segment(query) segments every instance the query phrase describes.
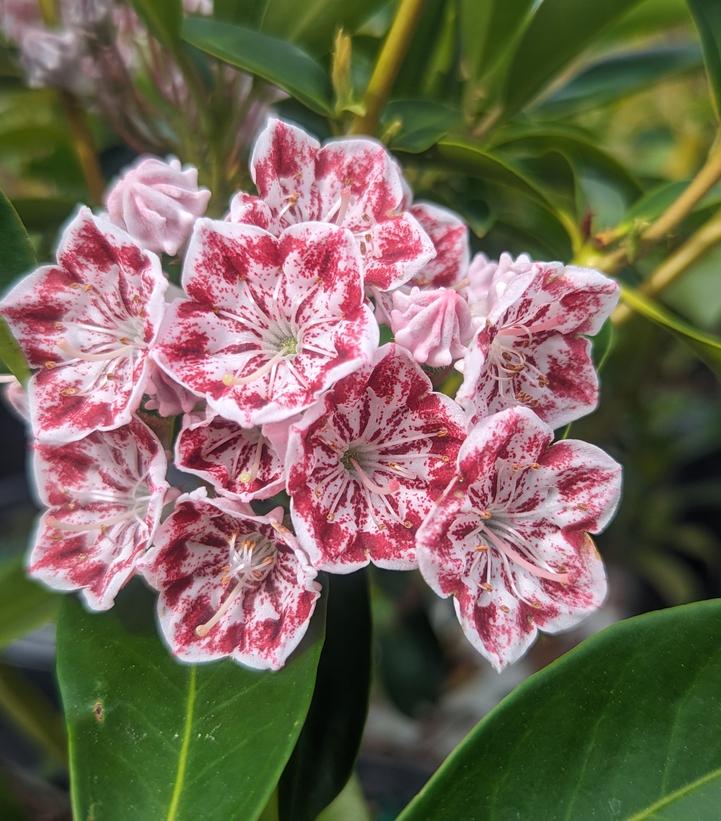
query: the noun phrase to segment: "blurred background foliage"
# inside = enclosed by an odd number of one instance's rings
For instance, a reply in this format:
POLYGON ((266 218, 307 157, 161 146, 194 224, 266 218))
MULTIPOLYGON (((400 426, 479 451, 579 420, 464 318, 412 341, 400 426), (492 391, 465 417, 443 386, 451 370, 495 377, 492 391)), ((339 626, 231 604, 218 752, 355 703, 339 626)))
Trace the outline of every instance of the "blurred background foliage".
MULTIPOLYGON (((155 42, 206 91, 209 105, 185 117, 154 98, 142 69, 134 79, 157 125, 152 151, 167 151, 198 164, 202 181, 214 188, 213 212, 223 214, 231 192, 249 184, 246 156, 227 158, 228 119, 217 58, 253 76, 255 99, 276 100, 275 111, 322 137, 371 130, 395 152, 418 199, 437 201, 462 214, 471 227, 473 248, 492 256, 504 251, 598 266, 656 299, 643 317, 627 310, 617 313, 613 349, 603 369, 602 406, 570 432, 610 451, 625 467, 625 491, 619 515, 598 543, 611 575, 611 600, 597 619, 573 635, 542 639, 525 662, 499 678, 461 640, 446 603, 433 599, 415 574, 371 573, 376 669, 372 707, 360 769, 364 788, 389 818, 474 722, 523 676, 542 666, 592 630, 622 616, 721 595, 721 422, 718 375, 721 370, 721 232, 715 227, 721 207, 717 99, 721 85, 721 8, 712 0, 606 0, 598 4, 571 0, 430 0, 399 3, 380 0, 318 0, 304 4, 283 0, 215 0, 214 18, 179 18, 179 3, 134 3, 155 42), (367 90, 399 4, 413 14, 412 36, 377 112, 367 90), (703 191, 653 243, 643 235, 706 168, 703 191), (653 277, 672 259, 671 281, 658 288, 653 277), (660 305, 660 321, 648 321, 660 305)), ((27 89, 11 42, 0 50, 0 184, 27 227, 39 259, 50 258, 60 226, 79 202, 97 199, 78 154, 78 131, 68 119, 67 96, 53 88, 27 89)), ((20 426, 7 413, 3 419, 3 563, 0 567, 0 640, 6 665, 20 665, 30 685, 53 695, 45 674, 52 664, 47 645, 16 639, 54 616, 55 600, 21 578, 20 561, 33 511, 24 476, 25 454, 20 426)), ((103 179, 108 181, 143 147, 125 142, 92 99, 80 100, 103 179)), ((47 751, 39 768, 23 771, 26 782, 54 772, 54 790, 65 786, 53 738, 17 730, 9 743, 47 751)), ((13 703, 14 668, 0 687, 0 706, 13 703)), ((32 752, 14 761, 21 768, 40 759, 32 752)))

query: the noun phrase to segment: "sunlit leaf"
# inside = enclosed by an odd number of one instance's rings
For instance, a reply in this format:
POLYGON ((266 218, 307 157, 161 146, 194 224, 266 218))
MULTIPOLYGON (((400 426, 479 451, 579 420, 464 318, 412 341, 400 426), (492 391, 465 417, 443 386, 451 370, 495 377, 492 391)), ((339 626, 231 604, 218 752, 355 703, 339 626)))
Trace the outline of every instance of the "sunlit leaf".
POLYGON ((462 121, 460 112, 452 107, 434 101, 416 100, 391 100, 385 108, 382 120, 382 127, 390 132, 389 146, 392 150, 416 153, 428 150, 451 131, 459 127, 462 121))

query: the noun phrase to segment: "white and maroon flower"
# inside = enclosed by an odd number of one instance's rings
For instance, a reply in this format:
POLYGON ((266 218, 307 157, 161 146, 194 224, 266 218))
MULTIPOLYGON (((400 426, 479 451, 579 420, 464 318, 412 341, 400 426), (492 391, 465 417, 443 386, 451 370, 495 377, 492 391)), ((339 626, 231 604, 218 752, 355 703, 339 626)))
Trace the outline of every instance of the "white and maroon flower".
POLYGON ((210 415, 206 418, 186 421, 176 441, 175 462, 179 469, 195 475, 211 483, 219 493, 235 497, 244 502, 254 499, 267 499, 282 490, 285 484, 283 463, 268 439, 256 428, 248 429, 222 417, 210 415))
POLYGON ((583 442, 567 440, 552 444, 553 431, 526 408, 511 408, 482 420, 470 433, 458 456, 458 474, 417 532, 417 552, 420 571, 431 588, 442 597, 454 596, 455 610, 467 639, 499 670, 520 657, 533 642, 539 629, 551 634, 572 627, 601 604, 607 591, 603 565, 589 534, 601 531, 612 517, 620 495, 621 467, 603 451, 583 442))
POLYGON ((286 463, 288 471, 287 490, 291 497, 291 514, 299 542, 317 569, 348 573, 371 562, 388 569, 409 569, 416 566, 414 540, 415 531, 453 474, 453 462, 465 433, 461 409, 448 397, 432 392, 430 381, 405 350, 389 343, 378 350, 374 362, 341 381, 291 429, 286 463))
POLYGON ((209 190, 198 187, 197 170, 191 166, 182 167, 178 159, 171 157, 166 161, 151 156, 140 159, 126 170, 108 192, 106 200, 109 215, 113 222, 126 231, 144 247, 154 252, 175 256, 188 240, 196 220, 204 214, 211 194, 209 190))
POLYGON ((464 221, 456 213, 431 203, 419 202, 410 207, 410 212, 418 221, 430 238, 434 246, 436 254, 412 280, 409 284, 430 288, 450 287, 461 280, 468 270, 470 255, 468 229, 464 221))
POLYGON ((445 367, 464 356, 468 344, 473 336, 473 330, 470 313, 465 299, 453 289, 443 288, 423 290, 415 286, 408 294, 399 289, 392 294, 393 308, 390 312, 390 324, 396 343, 409 350, 417 362, 433 367, 445 367))
POLYGON ((166 460, 162 446, 156 436, 137 418, 128 425, 109 432, 96 432, 79 441, 58 445, 35 445, 34 469, 39 499, 49 510, 41 517, 29 561, 29 574, 57 590, 80 590, 89 607, 95 610, 110 609, 118 592, 132 576, 158 524, 168 487, 165 480, 166 460))
POLYGON ((171 305, 155 355, 160 365, 183 386, 206 398, 213 411, 248 428, 288 418, 309 406, 336 381, 368 361, 378 344, 378 327, 369 308, 364 304, 361 264, 350 232, 328 224, 312 223, 288 227, 278 239, 256 226, 203 220, 198 223, 186 256, 182 282, 190 299, 171 305))
POLYGON ((279 235, 288 226, 307 221, 329 222, 348 229, 354 236, 363 258, 366 284, 384 291, 399 286, 420 271, 434 256, 433 244, 414 217, 405 210, 403 184, 396 164, 382 145, 367 139, 343 139, 330 141, 323 146, 301 129, 276 119, 271 119, 257 140, 251 160, 251 173, 261 200, 242 193, 231 202, 230 219, 239 222, 251 222, 279 235))
POLYGON ((150 584, 159 591, 158 612, 161 629, 174 654, 183 661, 202 662, 227 657, 254 668, 281 668, 306 631, 320 591, 315 575, 291 533, 281 523, 282 509, 278 508, 267 516, 255 516, 243 504, 227 499, 206 497, 203 488, 178 499, 173 513, 161 526, 143 563, 143 571, 150 584))
POLYGON ((142 397, 149 369, 148 353, 155 341, 165 307, 164 294, 167 284, 156 255, 140 249, 129 236, 102 217, 95 217, 84 207, 66 228, 58 250, 57 264, 39 268, 16 285, 0 303, 0 312, 8 322, 31 366, 38 369, 28 386, 30 412, 35 434, 43 442, 64 442, 76 440, 95 430, 111 430, 129 422, 142 397))
POLYGON ((618 286, 613 280, 593 270, 553 263, 534 263, 527 272, 508 277, 501 268, 490 284, 492 299, 485 322, 476 335, 462 364, 464 381, 457 395, 458 401, 470 410, 475 419, 514 405, 527 405, 552 427, 564 425, 592 411, 598 403, 598 379, 591 356, 591 343, 587 336, 596 334, 613 309, 618 299, 618 286))

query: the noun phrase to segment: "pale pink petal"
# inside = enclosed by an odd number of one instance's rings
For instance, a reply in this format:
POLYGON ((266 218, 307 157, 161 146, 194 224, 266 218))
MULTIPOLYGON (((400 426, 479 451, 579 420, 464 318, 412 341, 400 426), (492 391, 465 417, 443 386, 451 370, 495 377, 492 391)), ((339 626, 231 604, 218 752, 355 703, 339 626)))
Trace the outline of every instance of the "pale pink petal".
POLYGON ((148 396, 144 406, 148 410, 156 410, 161 417, 168 417, 191 413, 200 401, 199 397, 189 391, 178 383, 154 362, 150 362, 148 381, 145 389, 148 396))
POLYGON ((415 287, 407 294, 399 290, 393 293, 394 308, 391 312, 390 322, 396 343, 410 351, 417 362, 433 367, 447 367, 465 354, 466 346, 473 335, 470 313, 466 301, 455 290, 444 288, 425 290, 415 287))
POLYGON ((154 252, 175 256, 188 240, 195 222, 205 211, 211 195, 209 190, 198 187, 196 169, 190 165, 183 168, 178 160, 172 157, 165 161, 154 157, 142 157, 125 170, 106 195, 106 205, 111 220, 127 232, 143 247, 154 252))

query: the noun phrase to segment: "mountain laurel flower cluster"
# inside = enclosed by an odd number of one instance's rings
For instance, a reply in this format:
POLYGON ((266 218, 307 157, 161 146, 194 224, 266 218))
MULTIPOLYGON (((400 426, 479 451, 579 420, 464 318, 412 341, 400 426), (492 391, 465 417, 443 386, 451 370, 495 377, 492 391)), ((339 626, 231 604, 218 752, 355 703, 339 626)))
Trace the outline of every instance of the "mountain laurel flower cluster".
POLYGON ((381 145, 369 139, 335 139, 323 145, 290 123, 270 119, 258 138, 249 167, 256 191, 235 193, 223 220, 204 217, 211 192, 198 187, 195 169, 146 155, 125 172, 106 195, 107 214, 80 208, 64 229, 55 262, 30 273, 0 301, 0 308, 34 372, 24 390, 12 382, 9 395, 17 412, 28 414, 38 499, 44 507, 28 562, 29 574, 55 589, 79 591, 89 609, 107 610, 128 580, 139 575, 157 592, 158 625, 177 658, 196 663, 227 657, 254 668, 279 669, 301 641, 322 591, 318 573, 350 573, 370 564, 401 572, 418 569, 433 592, 451 599, 468 641, 499 670, 525 653, 539 630, 551 633, 571 627, 601 604, 606 594, 605 570, 591 537, 607 526, 620 497, 621 468, 613 459, 591 444, 555 437, 553 431, 595 409, 600 393, 590 344, 617 302, 617 285, 596 271, 526 257, 471 255, 468 229, 460 217, 432 203, 414 202, 399 166, 381 145), (181 263, 180 289, 165 275, 181 263))

